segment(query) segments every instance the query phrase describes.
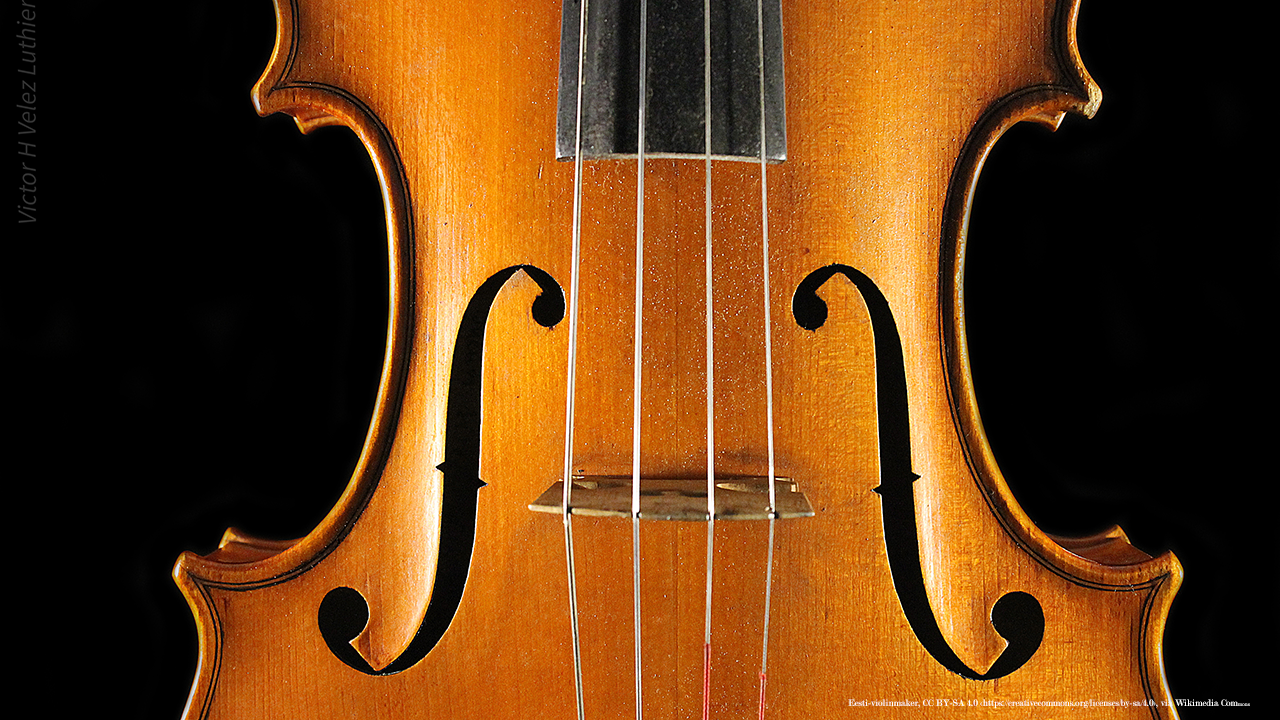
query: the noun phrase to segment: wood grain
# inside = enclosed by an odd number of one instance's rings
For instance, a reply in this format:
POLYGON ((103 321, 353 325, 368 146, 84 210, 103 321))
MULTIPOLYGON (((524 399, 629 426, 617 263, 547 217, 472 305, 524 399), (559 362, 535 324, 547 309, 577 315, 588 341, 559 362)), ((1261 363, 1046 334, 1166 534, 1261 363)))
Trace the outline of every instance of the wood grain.
MULTIPOLYGON (((1182 571, 1172 554, 1151 558, 1130 547, 1119 530, 1080 540, 1054 539, 1037 530, 1010 495, 983 435, 968 373, 962 311, 963 243, 972 188, 986 153, 1008 127, 1023 119, 1056 126, 1065 112, 1093 113, 1101 97, 1074 50, 1074 2, 941 0, 929 3, 784 3, 789 160, 768 171, 778 474, 794 478, 814 505, 815 517, 778 524, 767 711, 769 717, 833 717, 864 701, 858 716, 893 717, 902 710, 876 701, 919 703, 922 717, 1044 717, 1044 703, 1108 702, 1088 715, 1172 718, 1159 651, 1163 624, 1182 571), (1044 641, 1025 667, 995 681, 964 679, 932 658, 906 618, 887 553, 880 485, 884 436, 877 392, 889 369, 878 364, 868 295, 838 274, 821 287, 830 315, 817 331, 801 328, 792 317, 791 296, 811 272, 834 264, 857 269, 883 294, 901 340, 920 565, 932 615, 961 663, 984 673, 1006 647, 990 622, 993 604, 1009 592, 1029 592, 1044 608, 1044 641)), ((554 161, 558 3, 277 0, 279 43, 254 97, 261 112, 290 113, 304 130, 332 123, 353 127, 374 159, 387 207, 391 273, 387 359, 365 451, 346 492, 322 524, 296 543, 268 544, 229 531, 218 552, 181 557, 174 573, 198 620, 202 659, 187 712, 188 718, 469 717, 572 716, 574 692, 562 526, 525 507, 559 476, 564 433, 566 322, 545 329, 529 317, 538 287, 525 272, 514 274, 494 302, 485 337, 479 501, 467 588, 449 629, 424 660, 393 676, 361 674, 336 659, 316 629, 319 604, 333 587, 354 587, 372 609, 354 648, 377 671, 408 649, 427 609, 438 564, 457 562, 456 548, 440 547, 447 401, 461 319, 478 288, 503 269, 531 264, 569 287, 573 165, 554 161)), ((706 470, 702 162, 669 158, 647 162, 642 465, 649 476, 698 477, 706 470)), ((594 476, 630 473, 635 165, 603 160, 585 166, 575 472, 594 476)), ((713 168, 716 473, 728 477, 766 474, 758 166, 722 162, 713 168)), ((642 527, 645 712, 654 717, 696 717, 701 710, 704 525, 654 522, 642 527)), ((586 519, 574 523, 587 717, 634 717, 630 527, 625 521, 586 519)), ((716 524, 711 716, 756 713, 767 529, 762 523, 716 524)))

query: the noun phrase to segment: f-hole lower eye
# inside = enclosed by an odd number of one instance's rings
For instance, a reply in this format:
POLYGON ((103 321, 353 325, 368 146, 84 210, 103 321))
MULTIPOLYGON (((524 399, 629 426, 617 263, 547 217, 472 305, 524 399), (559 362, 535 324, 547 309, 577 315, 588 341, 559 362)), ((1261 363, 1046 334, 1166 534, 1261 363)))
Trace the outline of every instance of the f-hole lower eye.
POLYGON ((369 620, 369 606, 364 597, 355 589, 348 587, 338 587, 328 592, 321 603, 317 615, 317 621, 320 632, 331 652, 347 664, 358 669, 367 668, 364 672, 373 672, 350 643, 354 639, 363 631, 369 620))

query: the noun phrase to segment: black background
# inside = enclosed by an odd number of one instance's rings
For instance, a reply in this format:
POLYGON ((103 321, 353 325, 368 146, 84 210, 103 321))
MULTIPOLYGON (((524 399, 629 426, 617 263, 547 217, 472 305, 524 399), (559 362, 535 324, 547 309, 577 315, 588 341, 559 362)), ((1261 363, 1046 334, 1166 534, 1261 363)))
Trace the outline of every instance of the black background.
MULTIPOLYGON (((7 514, 11 517, 10 652, 50 705, 173 720, 181 711, 195 667, 195 626, 168 573, 181 550, 210 551, 228 524, 268 538, 303 536, 330 508, 347 480, 363 439, 382 358, 386 291, 382 207, 369 161, 349 131, 328 129, 304 137, 282 115, 260 120, 249 103, 249 89, 268 59, 275 29, 270 2, 41 2, 38 11, 38 219, 5 245, 0 333, 5 364, 7 514)), ((1277 633, 1273 544, 1277 392, 1273 348, 1277 254, 1269 73, 1261 20, 1192 3, 1084 1, 1079 34, 1084 60, 1105 93, 1097 119, 1070 118, 1056 135, 1031 126, 1016 128, 996 147, 980 185, 971 229, 966 286, 972 361, 986 428, 1017 498, 1046 531, 1079 535, 1119 522, 1143 550, 1174 550, 1187 570, 1166 634, 1166 668, 1174 697, 1278 704, 1262 690, 1262 673, 1275 667, 1277 633)), ((1240 715, 1243 709, 1185 709, 1188 718, 1240 715)))

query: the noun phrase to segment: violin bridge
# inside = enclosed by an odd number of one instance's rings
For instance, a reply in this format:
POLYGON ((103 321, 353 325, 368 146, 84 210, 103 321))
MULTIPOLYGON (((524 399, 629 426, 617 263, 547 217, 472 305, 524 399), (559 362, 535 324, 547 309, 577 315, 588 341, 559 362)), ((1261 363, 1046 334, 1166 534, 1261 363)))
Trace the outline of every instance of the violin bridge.
MULTIPOLYGON (((640 520, 708 521, 706 479, 641 478, 640 520)), ((575 515, 626 518, 632 516, 632 478, 624 476, 574 476, 570 497, 570 512, 575 515)), ((765 477, 718 478, 715 483, 715 520, 769 520, 769 479, 765 477)), ((775 504, 773 516, 778 519, 812 517, 814 512, 807 498, 790 478, 775 478, 775 504)), ((532 511, 559 514, 563 512, 564 489, 562 481, 557 481, 528 506, 532 511)))

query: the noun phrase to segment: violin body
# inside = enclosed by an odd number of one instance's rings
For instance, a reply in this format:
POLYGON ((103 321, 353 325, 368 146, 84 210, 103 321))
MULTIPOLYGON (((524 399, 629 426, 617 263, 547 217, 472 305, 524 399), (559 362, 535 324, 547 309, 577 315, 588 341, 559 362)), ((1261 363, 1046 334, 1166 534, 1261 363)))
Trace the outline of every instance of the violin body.
MULTIPOLYGON (((768 522, 716 522, 712 573, 707 573, 706 522, 642 522, 639 543, 643 711, 652 717, 735 716, 757 713, 766 597, 769 593, 766 717, 898 716, 906 705, 921 716, 1044 717, 1045 707, 1087 702, 1089 717, 1174 718, 1161 661, 1161 632, 1182 571, 1172 554, 1152 558, 1132 547, 1118 529, 1087 538, 1054 538, 1037 529, 1009 493, 983 434, 967 364, 961 274, 970 197, 987 151, 1014 122, 1057 125, 1068 111, 1091 115, 1102 98, 1074 48, 1075 0, 940 0, 920 3, 783 2, 787 160, 767 166, 767 210, 761 208, 761 165, 729 161, 712 164, 714 370, 708 383, 704 252, 706 165, 699 159, 660 156, 646 161, 640 462, 645 478, 698 479, 711 461, 717 479, 768 475, 766 364, 771 364, 777 475, 791 479, 812 505, 812 516, 777 521, 770 582, 768 522), (703 648, 706 577, 713 577, 709 655, 703 648), (757 237, 766 211, 772 240, 766 268, 757 237), (715 449, 708 451, 707 386, 714 397, 715 449), (762 339, 768 274, 771 348, 762 339)), ((304 131, 332 123, 352 128, 370 152, 385 198, 391 279, 386 357, 373 419, 357 469, 337 505, 313 532, 294 542, 261 541, 230 530, 210 556, 183 554, 173 572, 196 617, 202 654, 186 718, 499 718, 572 716, 577 704, 564 522, 528 508, 564 471, 570 278, 580 279, 572 473, 611 478, 632 473, 637 165, 596 159, 581 166, 581 265, 573 267, 575 163, 555 159, 561 4, 549 1, 277 0, 278 44, 253 96, 260 113, 289 113, 304 131)), ((582 703, 586 717, 635 715, 632 525, 614 517, 575 516, 573 526, 582 703)))

